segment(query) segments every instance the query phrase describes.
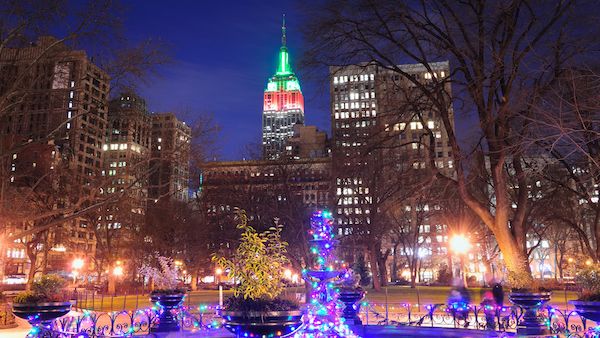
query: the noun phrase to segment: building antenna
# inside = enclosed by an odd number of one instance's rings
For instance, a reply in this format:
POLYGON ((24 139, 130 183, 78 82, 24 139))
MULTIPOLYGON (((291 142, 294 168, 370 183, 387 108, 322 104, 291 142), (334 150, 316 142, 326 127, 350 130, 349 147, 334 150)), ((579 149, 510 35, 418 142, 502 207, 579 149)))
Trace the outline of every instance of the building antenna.
POLYGON ((285 14, 283 14, 282 32, 282 46, 286 46, 286 33, 285 18, 285 14))

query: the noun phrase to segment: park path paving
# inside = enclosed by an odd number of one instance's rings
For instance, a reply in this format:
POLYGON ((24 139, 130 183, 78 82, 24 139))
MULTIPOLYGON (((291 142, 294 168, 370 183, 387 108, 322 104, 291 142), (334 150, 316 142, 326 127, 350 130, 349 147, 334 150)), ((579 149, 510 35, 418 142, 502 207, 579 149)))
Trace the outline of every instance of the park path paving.
POLYGON ((16 317, 16 321, 18 326, 14 328, 4 329, 0 330, 0 337, 5 338, 24 338, 30 330, 31 329, 31 325, 25 320, 16 317))

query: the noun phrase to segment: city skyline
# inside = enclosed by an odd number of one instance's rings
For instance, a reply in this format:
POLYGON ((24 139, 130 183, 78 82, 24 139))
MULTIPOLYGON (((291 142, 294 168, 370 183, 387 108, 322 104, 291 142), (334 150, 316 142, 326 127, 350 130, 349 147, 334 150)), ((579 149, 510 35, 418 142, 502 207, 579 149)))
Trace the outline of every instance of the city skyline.
POLYGON ((221 129, 216 141, 218 154, 222 160, 242 160, 247 144, 259 145, 261 141, 261 119, 263 107, 263 91, 276 66, 281 39, 281 16, 286 14, 287 37, 291 57, 290 62, 302 85, 306 108, 306 125, 314 125, 329 133, 329 98, 327 78, 327 70, 323 68, 323 74, 314 75, 299 64, 305 45, 301 31, 304 20, 299 6, 291 1, 274 2, 251 2, 236 6, 221 4, 200 5, 194 4, 175 4, 168 9, 150 2, 141 8, 131 9, 125 21, 125 30, 132 39, 154 38, 161 39, 173 48, 173 62, 159 68, 157 77, 140 88, 140 95, 146 99, 150 111, 171 111, 180 112, 179 117, 189 122, 203 114, 211 114, 221 129), (159 12, 166 17, 178 16, 177 20, 163 20, 149 26, 146 20, 159 12), (195 17, 199 8, 210 10, 211 16, 198 21, 195 17), (233 93, 229 96, 218 95, 225 92, 233 93), (246 15, 251 7, 253 15, 246 15))

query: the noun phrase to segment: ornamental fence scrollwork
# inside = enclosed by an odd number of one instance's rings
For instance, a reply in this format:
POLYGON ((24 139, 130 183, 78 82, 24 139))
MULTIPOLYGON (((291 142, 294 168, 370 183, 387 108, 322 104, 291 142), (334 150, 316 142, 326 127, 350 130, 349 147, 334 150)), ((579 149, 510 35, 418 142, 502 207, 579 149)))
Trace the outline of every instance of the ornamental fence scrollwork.
MULTIPOLYGON (((478 330, 491 330, 507 334, 514 333, 522 312, 517 306, 504 306, 500 307, 462 304, 435 304, 417 307, 409 304, 401 304, 385 314, 381 312, 381 306, 363 303, 362 317, 364 325, 380 325, 413 326, 444 328, 456 328, 478 330)), ((68 316, 55 320, 50 327, 45 328, 31 336, 47 338, 69 338, 122 337, 147 334, 158 324, 158 313, 156 307, 133 311, 105 312, 84 311, 77 316, 68 316)), ((600 327, 582 317, 575 311, 566 311, 546 305, 539 313, 546 319, 553 333, 570 338, 585 338, 600 337, 600 327)), ((222 321, 214 307, 202 306, 185 306, 175 312, 183 330, 194 331, 209 330, 222 327, 222 321)))
MULTIPOLYGON (((124 337, 148 334, 158 323, 158 310, 150 308, 135 311, 101 312, 84 311, 79 315, 62 317, 52 322, 51 326, 29 335, 31 337, 54 338, 71 338, 124 337)), ((195 331, 212 329, 221 325, 220 317, 215 312, 201 306, 197 307, 190 307, 184 306, 175 312, 182 329, 195 331)))
MULTIPOLYGON (((363 310, 361 314, 363 324, 374 325, 417 326, 428 327, 457 328, 479 330, 491 330, 499 332, 515 332, 518 323, 523 314, 521 309, 515 306, 505 306, 499 307, 486 305, 458 304, 435 304, 418 307, 410 304, 401 304, 393 307, 393 311, 377 310, 384 307, 370 304, 363 304, 363 310)), ((569 338, 600 338, 600 326, 580 316, 575 310, 567 311, 547 306, 540 310, 540 315, 547 320, 552 333, 559 334, 569 338)))

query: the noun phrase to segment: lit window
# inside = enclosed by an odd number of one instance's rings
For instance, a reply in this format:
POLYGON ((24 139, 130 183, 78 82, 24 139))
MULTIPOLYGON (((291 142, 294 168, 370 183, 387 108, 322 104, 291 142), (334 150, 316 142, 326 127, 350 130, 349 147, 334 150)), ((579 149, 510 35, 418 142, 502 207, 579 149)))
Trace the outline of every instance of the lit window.
POLYGON ((427 125, 429 129, 433 129, 434 127, 434 121, 428 121, 427 125))

